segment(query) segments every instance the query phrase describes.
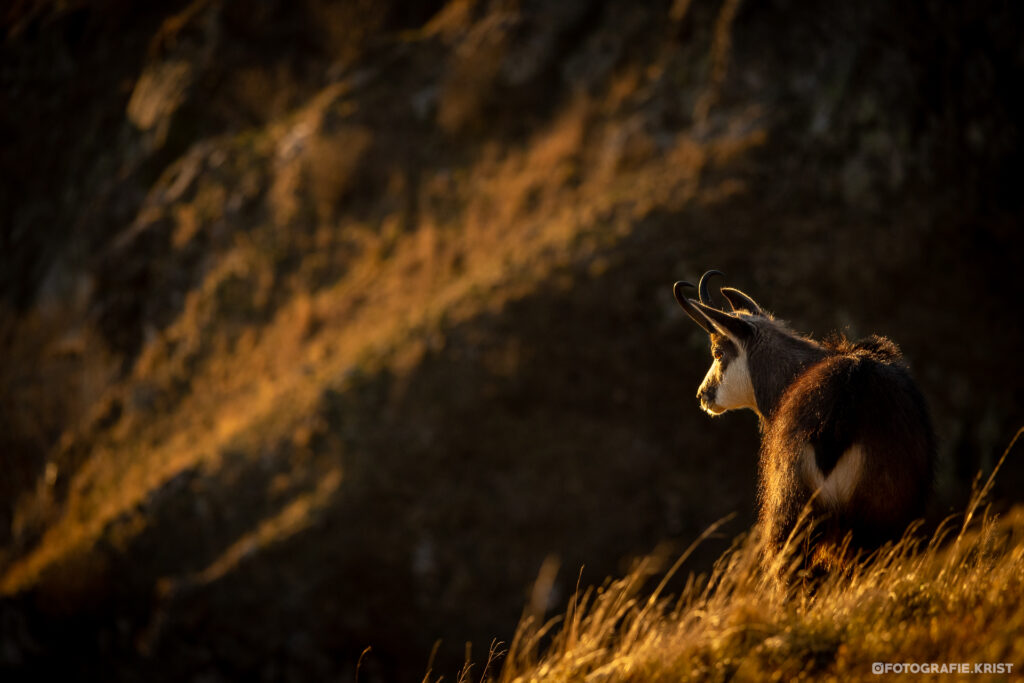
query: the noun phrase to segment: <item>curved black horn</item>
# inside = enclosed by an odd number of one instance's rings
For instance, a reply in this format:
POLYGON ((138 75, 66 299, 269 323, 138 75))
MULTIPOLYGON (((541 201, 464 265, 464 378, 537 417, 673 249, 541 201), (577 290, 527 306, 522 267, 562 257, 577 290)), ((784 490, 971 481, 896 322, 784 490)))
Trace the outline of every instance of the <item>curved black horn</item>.
POLYGON ((738 312, 745 311, 752 314, 759 315, 766 315, 761 307, 748 295, 737 289, 729 287, 722 287, 720 293, 726 298, 733 310, 738 312))
POLYGON ((679 304, 695 322, 699 325, 709 334, 714 334, 715 330, 713 325, 703 313, 697 309, 683 291, 685 287, 694 288, 692 283, 684 281, 678 281, 673 286, 673 294, 679 304))
POLYGON ((700 302, 710 307, 710 302, 708 290, 708 282, 711 276, 717 275, 725 277, 721 271, 715 270, 709 270, 703 274, 699 282, 698 289, 698 293, 700 302))

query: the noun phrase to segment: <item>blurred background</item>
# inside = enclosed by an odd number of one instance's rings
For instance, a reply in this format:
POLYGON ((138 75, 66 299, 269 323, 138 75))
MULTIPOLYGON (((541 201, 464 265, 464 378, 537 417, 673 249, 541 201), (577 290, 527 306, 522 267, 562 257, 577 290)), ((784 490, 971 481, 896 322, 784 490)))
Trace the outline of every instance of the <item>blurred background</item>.
MULTIPOLYGON (((525 0, 171 1, 12 0, 1 10, 0 171, 0 667, 7 675, 107 680, 352 680, 361 652, 360 681, 417 681, 429 667, 451 680, 468 652, 481 662, 493 638, 508 642, 523 611, 557 613, 577 585, 597 584, 653 550, 671 557, 722 515, 739 513, 687 566, 701 572, 753 519, 758 431, 752 412, 712 420, 699 411, 694 393, 710 362, 706 337, 672 301, 671 283, 714 268, 803 333, 887 334, 901 345, 932 407, 943 456, 933 517, 959 509, 977 472, 991 467, 1024 418, 1021 193, 1024 104, 1024 5, 1013 2, 886 2, 525 0)), ((1020 500, 1024 468, 1018 457, 999 476, 997 499, 1020 500)))

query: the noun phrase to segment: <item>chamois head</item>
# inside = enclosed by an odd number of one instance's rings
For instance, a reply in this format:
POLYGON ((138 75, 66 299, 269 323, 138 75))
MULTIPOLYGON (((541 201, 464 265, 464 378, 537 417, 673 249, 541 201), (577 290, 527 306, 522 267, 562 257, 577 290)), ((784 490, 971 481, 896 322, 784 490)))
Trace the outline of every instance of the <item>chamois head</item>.
POLYGON ((732 308, 731 314, 709 305, 708 282, 713 275, 723 275, 718 270, 711 270, 702 275, 698 288, 699 301, 689 299, 683 289, 694 286, 687 282, 676 282, 673 288, 675 298, 693 320, 709 334, 713 362, 697 393, 702 409, 712 415, 719 415, 728 410, 749 408, 762 415, 763 406, 759 406, 759 399, 764 402, 761 389, 752 377, 760 373, 751 369, 751 349, 756 342, 787 334, 751 297, 737 289, 725 287, 720 291, 732 308))
POLYGON ((751 376, 747 346, 756 332, 751 317, 764 317, 763 311, 753 299, 739 291, 731 288, 722 288, 721 293, 731 305, 735 314, 728 314, 711 306, 708 294, 708 281, 712 275, 721 275, 720 271, 710 270, 701 277, 698 288, 699 302, 686 297, 684 288, 694 286, 687 282, 676 282, 673 288, 675 298, 684 309, 710 336, 713 361, 698 391, 697 396, 703 409, 711 415, 718 415, 728 410, 746 408, 758 410, 751 376))

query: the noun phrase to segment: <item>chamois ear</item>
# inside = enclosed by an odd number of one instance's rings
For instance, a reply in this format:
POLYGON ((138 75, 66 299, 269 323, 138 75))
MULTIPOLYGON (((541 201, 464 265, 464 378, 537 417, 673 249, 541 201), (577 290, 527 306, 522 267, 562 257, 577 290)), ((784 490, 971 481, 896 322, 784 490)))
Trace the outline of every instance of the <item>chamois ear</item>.
POLYGON ((680 305, 694 321, 704 329, 709 335, 716 333, 714 326, 703 313, 694 307, 693 302, 686 297, 684 290, 687 287, 694 288, 693 284, 683 281, 677 281, 673 287, 673 293, 675 298, 680 305))
POLYGON ((729 287, 723 287, 720 291, 723 296, 727 299, 733 311, 742 311, 758 315, 764 315, 763 311, 759 305, 748 295, 737 289, 729 287))
POLYGON ((748 322, 725 312, 700 303, 695 301, 691 301, 692 305, 700 311, 712 324, 717 332, 734 338, 740 341, 745 341, 754 335, 754 326, 748 322))

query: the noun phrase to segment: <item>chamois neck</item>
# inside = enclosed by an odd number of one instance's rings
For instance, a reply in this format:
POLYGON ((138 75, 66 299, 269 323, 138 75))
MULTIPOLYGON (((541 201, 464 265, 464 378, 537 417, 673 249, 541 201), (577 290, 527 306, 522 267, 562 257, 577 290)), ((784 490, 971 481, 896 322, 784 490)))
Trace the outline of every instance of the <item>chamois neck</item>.
POLYGON ((758 339, 748 350, 748 362, 757 405, 757 410, 763 427, 772 420, 781 399, 787 388, 809 367, 819 362, 828 355, 828 351, 815 341, 788 334, 773 334, 768 338, 758 339))

